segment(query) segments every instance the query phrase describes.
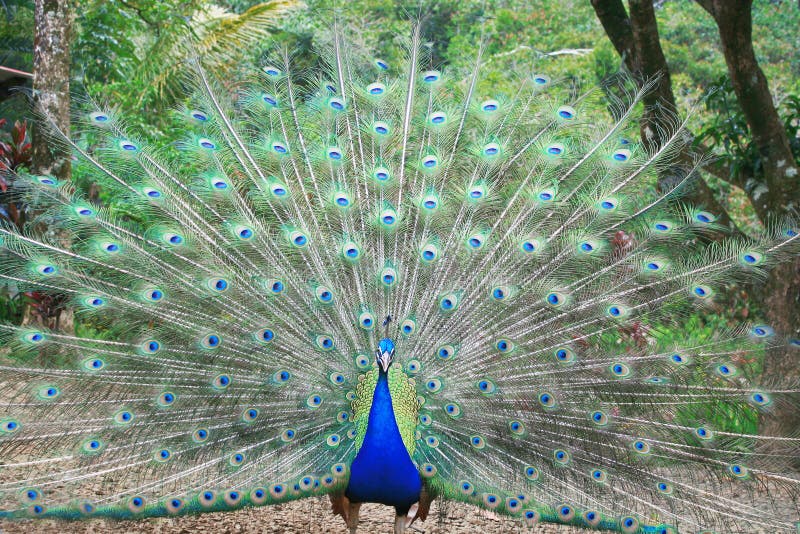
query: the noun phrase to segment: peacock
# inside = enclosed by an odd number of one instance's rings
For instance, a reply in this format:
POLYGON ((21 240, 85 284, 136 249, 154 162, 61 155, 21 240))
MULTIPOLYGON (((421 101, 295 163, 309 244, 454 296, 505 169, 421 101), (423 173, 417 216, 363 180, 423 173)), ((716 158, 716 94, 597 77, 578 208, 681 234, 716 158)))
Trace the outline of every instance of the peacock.
POLYGON ((537 72, 509 74, 515 91, 500 95, 482 64, 482 46, 468 72, 444 72, 414 32, 401 59, 391 62, 369 56, 337 29, 319 52, 319 68, 295 73, 291 53, 278 53, 244 81, 218 80, 197 62, 186 69, 187 100, 175 111, 183 126, 171 141, 158 144, 130 128, 124 112, 87 98, 76 112, 72 137, 54 130, 51 138, 73 152, 75 173, 109 195, 103 206, 72 182, 20 172, 11 178, 19 200, 33 207, 25 228, 0 222, 0 278, 16 290, 62 295, 75 315, 75 329, 0 324, 0 517, 6 520, 111 518, 120 520, 232 510, 325 496, 355 534, 361 503, 379 503, 396 509, 395 534, 428 517, 433 500, 458 501, 518 519, 522 525, 550 522, 623 532, 794 532, 800 476, 790 468, 800 453, 797 428, 759 436, 754 424, 798 408, 800 386, 789 377, 760 377, 761 364, 776 352, 797 350, 800 343, 759 323, 703 328, 691 319, 709 314, 719 288, 764 276, 770 266, 799 254, 797 222, 781 220, 759 237, 723 235, 715 214, 680 200, 705 159, 681 160, 682 174, 668 191, 654 191, 657 174, 675 167, 686 143, 685 122, 676 117, 659 147, 638 142, 638 120, 648 84, 620 83, 613 91, 581 87, 572 80, 537 72))

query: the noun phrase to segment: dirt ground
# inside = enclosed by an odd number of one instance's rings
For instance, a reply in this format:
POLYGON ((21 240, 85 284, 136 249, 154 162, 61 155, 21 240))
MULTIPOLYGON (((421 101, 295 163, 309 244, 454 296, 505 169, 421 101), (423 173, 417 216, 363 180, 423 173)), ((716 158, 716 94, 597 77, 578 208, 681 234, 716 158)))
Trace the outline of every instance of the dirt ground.
MULTIPOLYGON (((18 522, 0 521, 0 532, 11 534, 78 534, 121 534, 125 533, 190 534, 200 533, 217 534, 263 533, 344 534, 348 532, 341 518, 331 514, 328 498, 320 499, 307 499, 278 506, 242 509, 235 512, 212 513, 186 517, 152 519, 135 522, 116 522, 101 520, 78 522, 34 521, 18 522)), ((469 533, 494 534, 522 532, 540 534, 580 534, 589 530, 561 525, 540 524, 532 529, 526 527, 518 520, 511 520, 462 504, 450 504, 443 510, 434 502, 432 513, 424 523, 415 523, 409 531, 413 534, 464 534, 469 533)), ((361 521, 358 532, 365 534, 392 533, 394 512, 390 507, 367 504, 361 508, 361 521)))
MULTIPOLYGON (((234 512, 222 512, 172 518, 147 519, 138 521, 123 521, 95 520, 75 522, 49 520, 14 522, 0 519, 0 534, 180 534, 243 534, 260 533, 313 534, 349 534, 342 519, 331 513, 328 498, 305 499, 281 505, 242 509, 234 512)), ((519 533, 542 534, 586 534, 599 531, 563 525, 543 523, 529 529, 521 521, 504 517, 460 503, 444 503, 435 500, 430 515, 424 523, 414 523, 408 534, 512 534, 519 533)), ((361 507, 359 534, 389 534, 393 532, 394 509, 382 505, 366 504, 361 507)), ((796 520, 798 508, 794 496, 778 493, 772 495, 781 510, 780 516, 789 524, 796 520)), ((776 534, 775 530, 756 529, 758 528, 736 529, 737 534, 776 534)), ((720 526, 715 532, 731 532, 730 528, 720 526)), ((696 532, 695 528, 687 532, 696 532)))

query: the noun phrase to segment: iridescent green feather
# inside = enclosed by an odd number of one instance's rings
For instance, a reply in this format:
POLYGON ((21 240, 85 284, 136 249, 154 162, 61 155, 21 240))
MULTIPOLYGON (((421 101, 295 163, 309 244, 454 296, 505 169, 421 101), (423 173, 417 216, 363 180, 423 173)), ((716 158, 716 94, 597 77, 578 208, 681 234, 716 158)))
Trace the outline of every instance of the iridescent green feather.
MULTIPOLYGON (((399 366, 393 365, 388 369, 388 377, 389 387, 395 419, 402 439, 409 455, 413 457, 416 446, 415 432, 418 423, 419 407, 418 397, 414 382, 399 366)), ((369 372, 358 375, 359 382, 355 389, 355 397, 351 402, 353 413, 353 421, 356 427, 355 446, 356 452, 360 449, 368 428, 369 415, 372 399, 379 375, 378 367, 373 367, 369 372)))

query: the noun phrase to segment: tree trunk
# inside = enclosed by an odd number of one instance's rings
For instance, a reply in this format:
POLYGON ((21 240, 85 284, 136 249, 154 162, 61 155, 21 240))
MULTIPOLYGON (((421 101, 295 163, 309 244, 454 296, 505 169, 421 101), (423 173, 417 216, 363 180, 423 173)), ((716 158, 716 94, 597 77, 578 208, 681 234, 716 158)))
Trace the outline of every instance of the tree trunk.
MULTIPOLYGON (((677 114, 677 107, 671 84, 669 69, 660 42, 652 0, 629 0, 630 17, 621 0, 591 0, 592 5, 609 38, 636 82, 641 84, 648 80, 657 79, 655 86, 644 98, 645 111, 640 124, 641 137, 644 144, 650 149, 660 146, 674 127, 674 118, 677 114)), ((708 210, 717 215, 719 224, 734 228, 734 224, 703 178, 698 175, 683 197, 689 201, 708 210)), ((693 157, 686 145, 679 155, 679 163, 659 173, 658 188, 665 192, 685 177, 686 169, 692 167, 693 157)))
MULTIPOLYGON (((33 91, 35 108, 53 124, 41 124, 32 131, 32 147, 33 151, 31 172, 35 174, 52 175, 62 181, 68 181, 71 176, 71 152, 59 143, 51 143, 46 128, 56 128, 68 136, 70 129, 70 40, 72 36, 72 15, 69 2, 64 0, 35 0, 34 5, 35 28, 33 62, 33 91)), ((38 302, 38 314, 29 305, 22 323, 39 322, 50 328, 60 328, 66 331, 73 331, 73 310, 64 307, 65 295, 48 295, 41 298, 38 302)))
POLYGON ((769 213, 785 214, 800 207, 800 172, 792 154, 785 129, 775 107, 767 80, 757 61, 752 43, 752 33, 751 0, 698 0, 701 6, 710 13, 718 25, 722 48, 735 94, 749 126, 753 140, 759 152, 763 179, 760 183, 746 184, 747 191, 761 219, 765 221, 769 213))
MULTIPOLYGON (((72 30, 72 19, 68 1, 60 0, 35 0, 34 7, 35 29, 33 57, 33 84, 34 104, 37 109, 52 120, 55 127, 68 135, 70 126, 70 42, 72 30)), ((33 148, 33 161, 32 172, 38 174, 51 174, 62 180, 69 180, 71 172, 70 153, 57 144, 50 143, 45 132, 41 126, 34 129, 32 138, 33 148)))
MULTIPOLYGON (((800 177, 784 126, 777 112, 766 78, 757 61, 752 43, 752 29, 751 0, 696 0, 713 17, 718 26, 723 51, 733 87, 760 156, 761 173, 744 186, 761 220, 768 223, 773 218, 790 215, 800 208, 800 177)), ((800 337, 800 257, 773 269, 768 280, 760 289, 763 311, 770 324, 780 334, 796 338, 800 337)), ((797 380, 800 376, 795 351, 787 347, 768 354, 764 367, 764 382, 797 380)), ((796 410, 784 410, 775 417, 764 419, 761 431, 766 434, 776 434, 782 429, 800 429, 800 413, 796 410)))
MULTIPOLYGON (((772 269, 765 284, 758 288, 758 295, 761 301, 764 314, 768 322, 779 335, 789 336, 794 339, 800 339, 800 257, 795 257, 792 261, 784 262, 772 269)), ((790 383, 795 388, 800 375, 798 364, 798 350, 787 343, 779 348, 772 349, 766 354, 762 371, 761 380, 766 390, 772 387, 780 388, 790 383)), ((779 436, 795 435, 800 427, 800 411, 794 402, 781 402, 769 413, 762 416, 759 421, 759 434, 779 436)), ((789 466, 800 472, 800 456, 788 457, 789 466)), ((785 451, 776 446, 762 451, 768 453, 785 454, 785 451)))

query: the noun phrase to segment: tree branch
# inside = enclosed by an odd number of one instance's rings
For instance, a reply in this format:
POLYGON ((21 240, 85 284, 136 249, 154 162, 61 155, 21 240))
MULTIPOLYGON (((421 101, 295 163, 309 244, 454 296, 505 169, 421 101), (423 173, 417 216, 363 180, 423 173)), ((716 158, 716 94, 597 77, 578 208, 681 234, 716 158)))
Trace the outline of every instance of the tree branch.
POLYGON ((629 71, 633 72, 637 70, 636 66, 633 62, 635 55, 633 47, 633 33, 630 20, 623 4, 621 0, 591 0, 591 3, 607 35, 620 56, 626 64, 629 71))
POLYGON ((751 0, 696 0, 713 17, 718 26, 723 51, 734 91, 749 127, 755 145, 759 152, 761 167, 764 175, 763 184, 750 198, 761 220, 766 221, 772 212, 787 213, 797 210, 800 197, 800 172, 794 158, 784 126, 778 114, 765 76, 757 61, 752 41, 752 27, 751 0))
MULTIPOLYGON (((656 80, 655 88, 644 97, 645 111, 640 123, 641 137, 644 144, 652 148, 659 146, 665 141, 664 137, 671 129, 677 110, 667 63, 661 47, 654 10, 651 0, 630 0, 630 18, 621 0, 591 0, 592 5, 609 38, 637 83, 652 79, 656 80)), ((720 223, 735 229, 735 225, 724 208, 717 200, 706 182, 698 175, 696 187, 687 193, 686 198, 718 214, 720 223)), ((687 145, 681 152, 679 164, 659 174, 659 188, 665 189, 680 176, 683 167, 694 160, 687 145)))

